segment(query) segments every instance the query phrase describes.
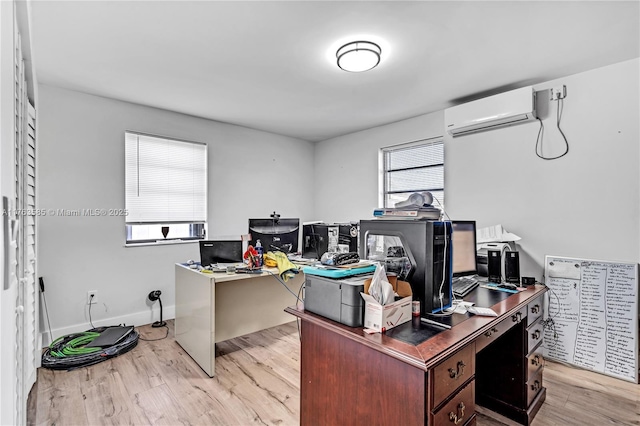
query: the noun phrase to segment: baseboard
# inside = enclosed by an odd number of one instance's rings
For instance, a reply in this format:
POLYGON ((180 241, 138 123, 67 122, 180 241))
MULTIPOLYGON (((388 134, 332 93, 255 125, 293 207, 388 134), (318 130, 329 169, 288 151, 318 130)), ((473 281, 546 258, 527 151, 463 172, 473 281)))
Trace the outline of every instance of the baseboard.
MULTIPOLYGON (((139 326, 149 324, 159 320, 159 314, 157 308, 152 311, 147 310, 125 315, 116 317, 96 319, 92 320, 93 326, 97 327, 119 325, 121 324, 139 326)), ((92 328, 91 323, 87 322, 51 330, 54 339, 70 334, 86 331, 92 328)), ((49 328, 40 329, 40 338, 42 346, 46 347, 54 340, 49 337, 49 328)), ((163 306, 163 320, 175 319, 175 305, 163 306)))

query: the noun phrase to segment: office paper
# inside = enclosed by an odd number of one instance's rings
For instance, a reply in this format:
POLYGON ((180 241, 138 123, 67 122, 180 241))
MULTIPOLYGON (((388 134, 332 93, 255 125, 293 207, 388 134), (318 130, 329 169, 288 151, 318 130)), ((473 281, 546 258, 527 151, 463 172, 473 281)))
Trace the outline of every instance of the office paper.
POLYGON ((493 226, 481 228, 476 231, 477 235, 477 244, 493 242, 513 242, 518 241, 522 238, 514 234, 506 231, 502 226, 503 225, 498 224, 493 226))
POLYGON ((553 325, 545 326, 544 339, 545 357, 561 361, 632 382, 638 383, 638 269, 636 264, 545 256, 545 274, 549 290, 545 319, 553 319, 553 325))

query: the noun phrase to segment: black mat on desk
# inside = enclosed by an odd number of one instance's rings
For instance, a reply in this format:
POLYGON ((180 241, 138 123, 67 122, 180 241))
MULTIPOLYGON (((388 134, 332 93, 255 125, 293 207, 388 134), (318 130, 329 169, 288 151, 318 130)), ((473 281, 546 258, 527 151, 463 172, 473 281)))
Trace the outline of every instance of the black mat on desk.
POLYGON ((427 325, 422 323, 419 317, 412 317, 412 320, 386 331, 384 335, 414 345, 418 345, 445 330, 445 329, 427 325))
POLYGON ((477 306, 482 307, 490 307, 496 304, 512 295, 512 293, 510 293, 494 289, 489 289, 482 287, 478 287, 473 291, 463 298, 465 301, 472 302, 477 306))
MULTIPOLYGON (((418 345, 440 333, 448 329, 422 322, 419 317, 412 317, 412 320, 385 332, 386 336, 414 345, 418 345)), ((468 294, 463 300, 473 302, 478 306, 483 307, 490 307, 510 296, 512 294, 495 290, 478 287, 468 294)), ((448 316, 426 315, 427 318, 450 326, 454 326, 464 321, 474 314, 455 314, 448 316)))

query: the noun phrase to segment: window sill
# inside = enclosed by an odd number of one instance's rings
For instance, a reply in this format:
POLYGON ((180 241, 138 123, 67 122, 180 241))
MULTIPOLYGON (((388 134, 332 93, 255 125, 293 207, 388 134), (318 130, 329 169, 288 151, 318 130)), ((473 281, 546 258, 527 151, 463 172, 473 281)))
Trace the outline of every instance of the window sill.
POLYGON ((158 240, 154 242, 132 243, 125 243, 125 247, 133 247, 154 246, 162 246, 182 244, 197 243, 202 240, 197 239, 191 240, 184 240, 176 239, 174 240, 158 240))

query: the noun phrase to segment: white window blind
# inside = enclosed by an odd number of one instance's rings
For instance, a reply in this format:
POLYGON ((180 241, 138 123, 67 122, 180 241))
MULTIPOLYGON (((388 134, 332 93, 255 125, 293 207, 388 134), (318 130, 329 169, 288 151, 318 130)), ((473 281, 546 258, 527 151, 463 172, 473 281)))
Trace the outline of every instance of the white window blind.
POLYGON ((126 132, 125 137, 126 176, 125 181, 125 204, 128 212, 126 224, 179 223, 207 222, 207 144, 181 141, 130 132, 126 132))
MULTIPOLYGON (((384 179, 384 207, 394 207, 396 202, 406 200, 411 193, 415 192, 430 191, 439 202, 444 204, 444 143, 442 139, 433 141, 422 141, 406 145, 391 147, 383 149, 384 179)), ((434 201, 434 205, 438 206, 438 202, 434 201)))

